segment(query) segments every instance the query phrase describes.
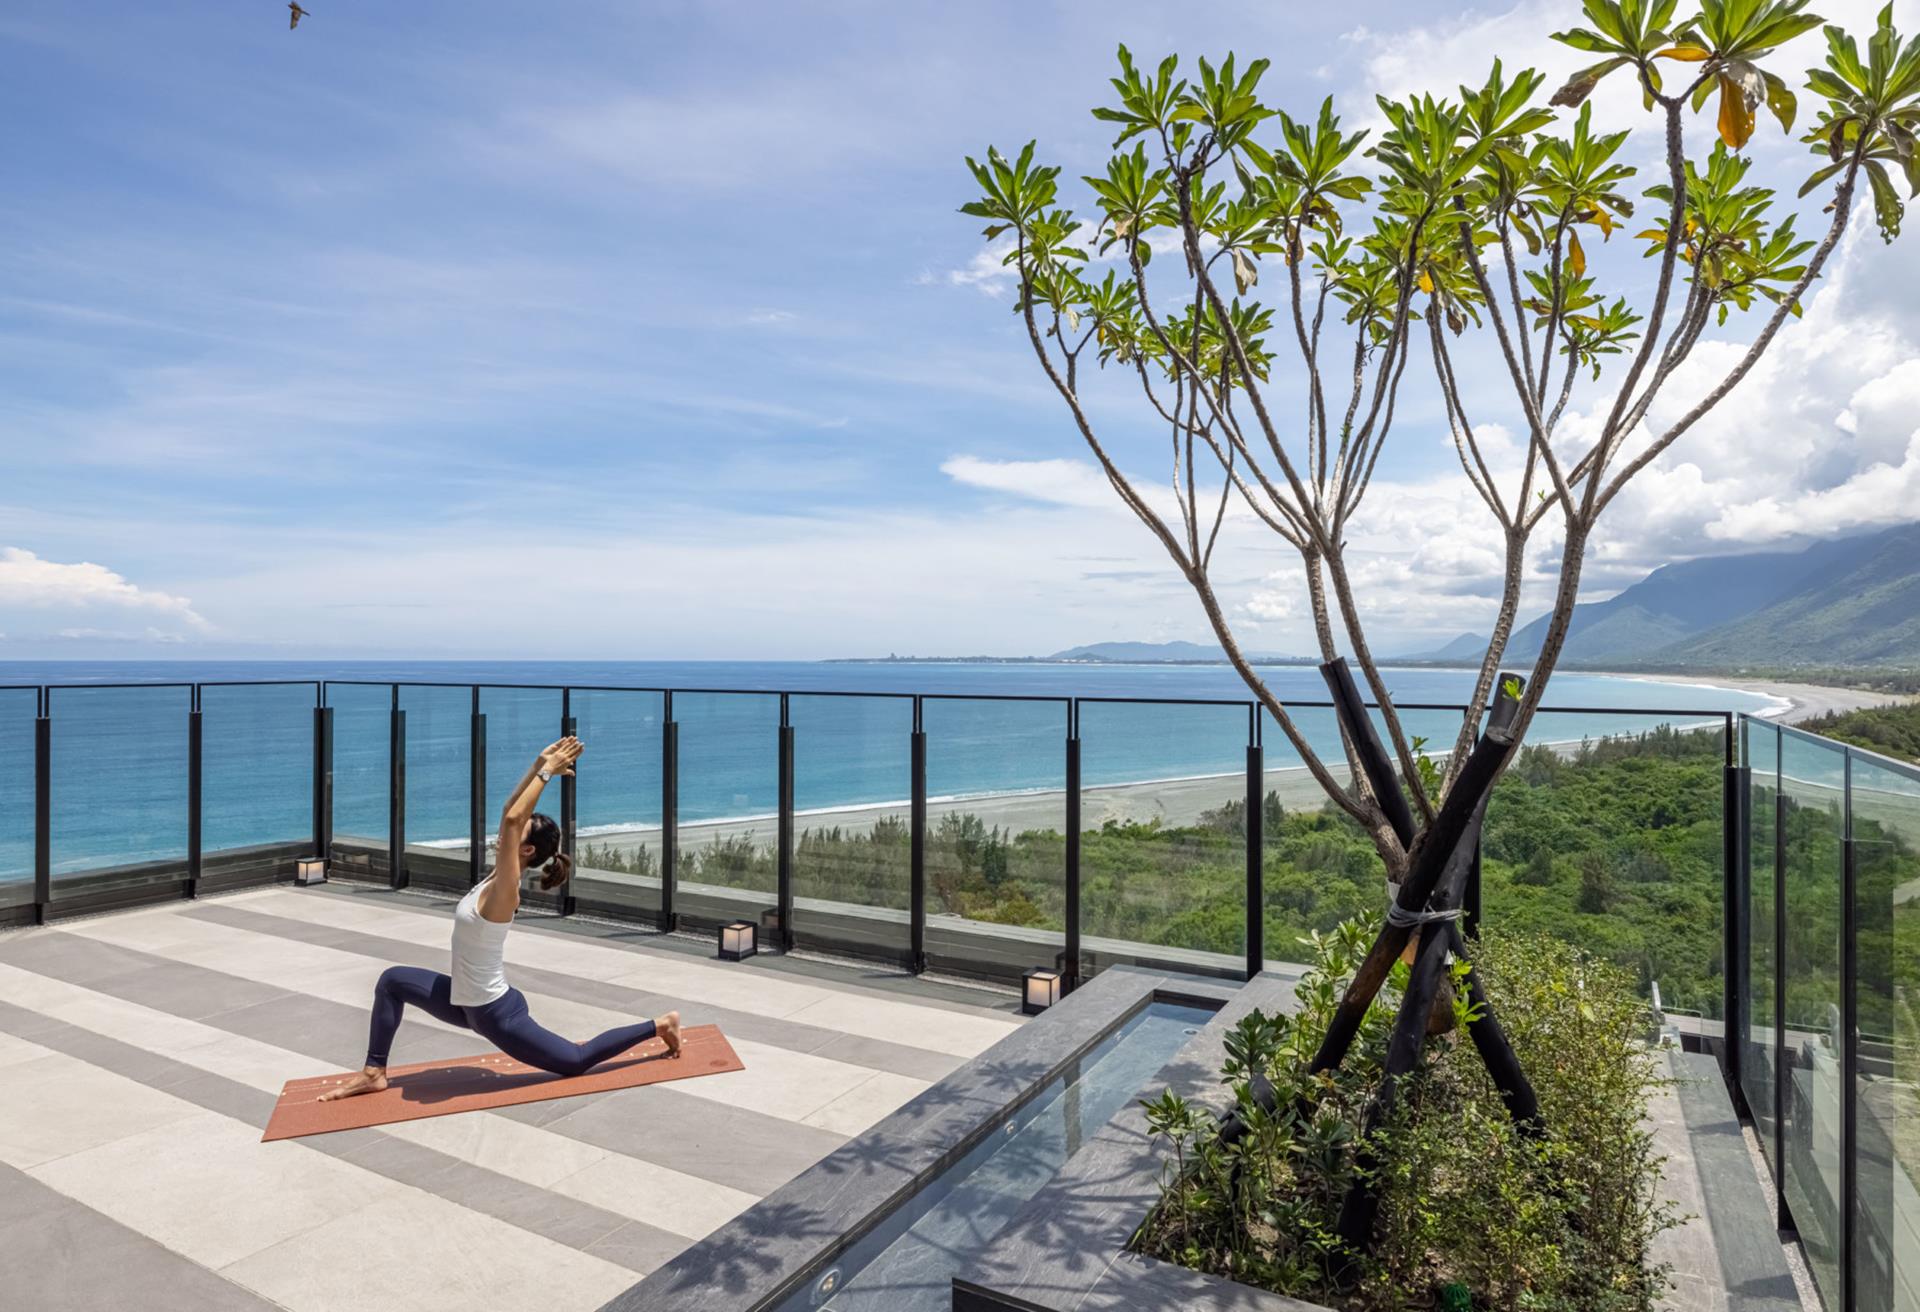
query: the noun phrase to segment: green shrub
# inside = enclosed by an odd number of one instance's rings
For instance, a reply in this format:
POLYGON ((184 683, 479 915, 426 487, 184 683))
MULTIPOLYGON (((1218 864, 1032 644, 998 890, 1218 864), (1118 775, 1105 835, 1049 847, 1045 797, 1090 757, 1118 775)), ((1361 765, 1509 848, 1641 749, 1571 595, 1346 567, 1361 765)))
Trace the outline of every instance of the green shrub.
POLYGON ((1532 1135, 1513 1125, 1463 1029, 1429 1039, 1422 1064, 1402 1080, 1393 1113, 1371 1131, 1363 1129, 1407 969, 1397 965, 1341 1069, 1314 1077, 1305 1073, 1342 990, 1373 936, 1373 926, 1356 920, 1312 941, 1314 961, 1291 1015, 1250 1014, 1229 1034, 1223 1075, 1249 1131, 1230 1149, 1219 1144, 1214 1116, 1169 1092, 1146 1104, 1149 1127, 1172 1148, 1162 1195, 1135 1237, 1136 1248, 1151 1256, 1351 1312, 1442 1306, 1465 1286, 1475 1308, 1559 1312, 1640 1312, 1653 1307, 1666 1283, 1664 1269, 1647 1265, 1650 1240, 1676 1219, 1660 1197, 1658 1164, 1642 1112, 1659 1079, 1645 1036, 1648 1017, 1628 973, 1550 937, 1488 936, 1475 951, 1480 979, 1540 1097, 1541 1125, 1532 1135), (1374 1181, 1381 1198, 1374 1244, 1363 1254, 1346 1250, 1334 1232, 1341 1199, 1362 1170, 1374 1181), (1279 1093, 1273 1113, 1262 1112, 1250 1094, 1254 1071, 1265 1073, 1279 1093))

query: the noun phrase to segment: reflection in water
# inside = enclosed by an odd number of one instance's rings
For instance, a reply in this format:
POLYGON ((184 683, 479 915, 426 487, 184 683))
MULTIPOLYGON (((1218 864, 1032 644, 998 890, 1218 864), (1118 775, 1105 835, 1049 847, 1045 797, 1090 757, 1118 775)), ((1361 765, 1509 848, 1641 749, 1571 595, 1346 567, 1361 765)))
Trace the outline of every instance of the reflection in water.
POLYGON ((951 1279, 980 1254, 1020 1210, 1107 1121, 1136 1096, 1212 1013, 1191 1007, 1155 1002, 1135 1015, 1013 1114, 998 1134, 992 1134, 782 1304, 778 1312, 823 1308, 846 1312, 943 1312, 951 1305, 951 1279))

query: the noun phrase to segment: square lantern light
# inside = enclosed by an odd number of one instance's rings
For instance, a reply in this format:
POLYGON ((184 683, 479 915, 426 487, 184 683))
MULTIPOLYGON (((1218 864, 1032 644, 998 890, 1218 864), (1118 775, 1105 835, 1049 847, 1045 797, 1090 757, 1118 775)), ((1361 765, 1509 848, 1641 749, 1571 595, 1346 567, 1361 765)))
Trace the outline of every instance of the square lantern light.
POLYGON ((739 961, 756 954, 757 949, 756 940, 756 925, 746 921, 737 921, 721 926, 719 933, 719 957, 731 961, 739 961))
POLYGON ((1023 977, 1023 993, 1022 1012, 1028 1015, 1036 1015, 1058 1002, 1061 996, 1062 976, 1059 970, 1044 968, 1036 968, 1026 971, 1023 977))
POLYGON ((322 857, 299 858, 296 863, 296 882, 300 885, 314 885, 326 882, 326 859, 322 857))

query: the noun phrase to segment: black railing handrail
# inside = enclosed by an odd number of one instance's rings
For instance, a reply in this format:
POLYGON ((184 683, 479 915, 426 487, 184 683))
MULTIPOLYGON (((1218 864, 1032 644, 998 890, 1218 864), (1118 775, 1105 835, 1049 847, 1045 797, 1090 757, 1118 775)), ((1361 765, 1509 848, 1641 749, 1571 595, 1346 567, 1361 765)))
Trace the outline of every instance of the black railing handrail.
MULTIPOLYGON (((570 692, 627 692, 685 696, 714 695, 725 696, 839 698, 889 698, 898 700, 1024 702, 1053 704, 1184 705, 1267 709, 1258 699, 1098 695, 790 688, 786 687, 743 688, 672 685, 541 683, 396 679, 389 680, 324 678, 320 679, 182 680, 0 684, 0 690, 36 690, 44 696, 54 691, 117 690, 152 688, 318 687, 323 698, 329 687, 406 688, 570 692)), ((1538 714, 1641 715, 1731 722, 1737 717, 1776 723, 1735 709, 1698 707, 1606 707, 1542 704, 1538 714)), ((1467 713, 1467 703, 1392 702, 1394 710, 1467 713)), ((1337 704, 1329 700, 1283 699, 1282 707, 1306 710, 1334 710, 1337 704)), ((1376 700, 1362 702, 1369 711, 1382 709, 1376 700)))

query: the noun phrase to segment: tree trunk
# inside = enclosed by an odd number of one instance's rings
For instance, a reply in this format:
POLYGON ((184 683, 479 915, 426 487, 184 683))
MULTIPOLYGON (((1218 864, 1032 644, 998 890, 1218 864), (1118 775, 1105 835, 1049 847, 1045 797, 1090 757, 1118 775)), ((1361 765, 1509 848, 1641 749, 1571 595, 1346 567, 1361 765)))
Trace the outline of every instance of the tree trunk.
MULTIPOLYGON (((1431 824, 1419 836, 1406 879, 1395 901, 1402 914, 1416 914, 1426 909, 1442 879, 1452 865, 1455 852, 1473 822, 1515 743, 1512 736, 1494 728, 1482 737, 1431 824)), ((1352 1043, 1367 1010, 1393 965, 1413 936, 1411 924, 1395 924, 1391 915, 1345 992, 1310 1071, 1317 1072, 1337 1066, 1352 1043)))

